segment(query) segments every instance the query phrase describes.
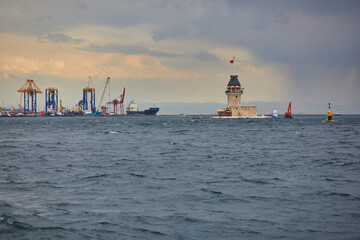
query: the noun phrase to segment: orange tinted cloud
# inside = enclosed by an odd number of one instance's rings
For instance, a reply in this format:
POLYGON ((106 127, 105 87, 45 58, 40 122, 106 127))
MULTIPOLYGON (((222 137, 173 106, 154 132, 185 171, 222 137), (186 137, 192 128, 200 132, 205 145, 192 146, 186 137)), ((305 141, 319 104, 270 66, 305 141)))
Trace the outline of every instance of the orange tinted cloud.
POLYGON ((7 75, 11 74, 20 75, 26 75, 35 72, 41 75, 54 76, 68 78, 84 78, 84 76, 93 75, 104 77, 110 74, 114 77, 145 78, 152 78, 156 77, 163 78, 169 78, 167 76, 187 78, 190 76, 184 71, 177 71, 171 70, 161 64, 159 60, 155 57, 135 55, 123 55, 120 53, 101 53, 84 51, 73 48, 73 46, 66 44, 48 42, 44 43, 38 42, 36 38, 8 35, 1 35, 3 43, 8 47, 0 49, 1 54, 0 59, 0 71, 7 75))

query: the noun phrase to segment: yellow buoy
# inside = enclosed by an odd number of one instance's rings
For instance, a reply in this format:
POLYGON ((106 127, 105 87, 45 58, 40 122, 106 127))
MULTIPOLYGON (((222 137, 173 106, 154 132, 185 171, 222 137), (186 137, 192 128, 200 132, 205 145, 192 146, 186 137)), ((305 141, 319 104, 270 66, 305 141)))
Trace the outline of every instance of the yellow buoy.
POLYGON ((325 121, 329 122, 333 122, 334 120, 332 118, 332 114, 330 106, 330 102, 329 104, 329 109, 327 115, 327 120, 325 121))

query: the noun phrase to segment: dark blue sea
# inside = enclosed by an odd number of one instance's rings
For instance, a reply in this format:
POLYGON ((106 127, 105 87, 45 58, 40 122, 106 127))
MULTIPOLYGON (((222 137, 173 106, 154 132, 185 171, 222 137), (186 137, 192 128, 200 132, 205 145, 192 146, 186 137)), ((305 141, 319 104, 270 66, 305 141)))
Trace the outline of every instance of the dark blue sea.
POLYGON ((334 122, 325 122, 325 116, 298 116, 293 119, 191 119, 186 116, 121 117, 38 117, 0 118, 0 239, 187 239, 305 239, 360 239, 360 116, 336 116, 334 122))

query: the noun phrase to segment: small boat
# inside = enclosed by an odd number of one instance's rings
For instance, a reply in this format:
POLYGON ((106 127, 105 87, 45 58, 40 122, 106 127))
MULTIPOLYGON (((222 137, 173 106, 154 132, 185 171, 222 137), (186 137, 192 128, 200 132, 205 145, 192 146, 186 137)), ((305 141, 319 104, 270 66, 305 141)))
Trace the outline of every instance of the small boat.
POLYGON ((278 110, 276 109, 272 109, 272 112, 271 117, 274 118, 278 118, 278 110))
POLYGON ((291 112, 291 101, 290 101, 287 112, 285 114, 285 118, 293 118, 291 112))

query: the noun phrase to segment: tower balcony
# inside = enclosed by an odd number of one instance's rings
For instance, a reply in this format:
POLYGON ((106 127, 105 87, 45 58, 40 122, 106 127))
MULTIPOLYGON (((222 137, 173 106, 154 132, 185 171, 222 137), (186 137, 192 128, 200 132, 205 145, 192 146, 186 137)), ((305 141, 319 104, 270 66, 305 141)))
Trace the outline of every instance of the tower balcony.
POLYGON ((238 87, 228 87, 226 91, 224 92, 227 94, 243 94, 243 92, 244 88, 238 87))

